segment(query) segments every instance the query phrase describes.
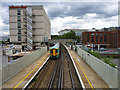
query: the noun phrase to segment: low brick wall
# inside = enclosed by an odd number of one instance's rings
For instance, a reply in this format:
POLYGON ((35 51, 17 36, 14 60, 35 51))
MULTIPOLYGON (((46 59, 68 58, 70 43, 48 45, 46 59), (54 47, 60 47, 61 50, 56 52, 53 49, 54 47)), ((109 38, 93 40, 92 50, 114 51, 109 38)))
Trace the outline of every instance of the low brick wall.
POLYGON ((26 55, 13 61, 10 63, 9 63, 1 68, 3 69, 1 71, 0 69, 0 74, 2 71, 2 80, 0 80, 1 81, 3 82, 0 82, 0 84, 2 84, 11 78, 24 69, 29 65, 36 60, 46 52, 47 52, 47 47, 42 47, 41 49, 34 52, 26 55))
POLYGON ((114 88, 120 88, 120 85, 118 84, 120 84, 118 80, 119 80, 120 76, 118 74, 118 69, 112 67, 102 61, 94 56, 85 51, 80 48, 77 48, 77 52, 79 56, 83 58, 84 61, 89 65, 90 65, 93 70, 109 85, 109 87, 114 88))

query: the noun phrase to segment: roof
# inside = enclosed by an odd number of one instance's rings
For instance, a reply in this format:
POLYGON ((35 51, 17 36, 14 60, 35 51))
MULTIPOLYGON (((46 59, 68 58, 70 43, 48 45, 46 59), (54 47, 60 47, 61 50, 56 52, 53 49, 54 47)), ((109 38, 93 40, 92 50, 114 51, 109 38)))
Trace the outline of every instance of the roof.
POLYGON ((23 56, 33 52, 35 51, 25 51, 27 52, 22 52, 14 54, 12 55, 15 56, 23 56))
POLYGON ((59 33, 65 31, 72 31, 70 30, 75 31, 86 31, 90 29, 65 29, 58 32, 59 33))

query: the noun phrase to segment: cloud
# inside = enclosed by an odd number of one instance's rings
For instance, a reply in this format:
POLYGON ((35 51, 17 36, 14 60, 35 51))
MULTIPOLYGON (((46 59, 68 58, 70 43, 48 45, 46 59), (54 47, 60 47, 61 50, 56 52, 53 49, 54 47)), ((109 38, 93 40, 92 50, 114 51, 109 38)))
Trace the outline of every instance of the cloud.
POLYGON ((0 6, 0 14, 1 12, 0 17, 0 25, 1 31, 0 32, 0 36, 3 35, 8 35, 9 33, 9 18, 8 7, 4 8, 0 6))
POLYGON ((48 7, 47 10, 48 8, 48 13, 49 17, 63 17, 72 16, 76 16, 80 18, 81 16, 81 18, 87 13, 96 13, 101 15, 101 17, 110 17, 117 14, 117 3, 107 3, 109 2, 105 3, 91 2, 85 3, 87 2, 79 2, 81 3, 75 2, 70 2, 66 3, 54 3, 56 4, 50 3, 49 2, 48 7))
POLYGON ((76 17, 68 16, 70 17, 63 17, 65 18, 58 17, 53 20, 51 20, 51 24, 53 28, 52 29, 52 34, 59 34, 57 32, 64 29, 70 29, 68 28, 75 29, 79 28, 84 29, 88 29, 95 28, 100 29, 106 27, 108 27, 117 26, 117 22, 118 24, 117 19, 118 17, 117 16, 113 16, 109 18, 105 19, 95 19, 94 17, 98 16, 96 15, 98 14, 86 14, 83 19, 79 19, 76 17))
POLYGON ((58 34, 58 31, 68 28, 94 28, 92 27, 98 28, 109 27, 113 26, 117 26, 117 21, 118 10, 118 6, 117 2, 101 2, 103 3, 97 2, 23 2, 18 3, 12 2, 4 3, 3 2, 1 7, 0 5, 0 18, 1 16, 0 23, 0 28, 2 28, 3 34, 10 34, 6 32, 9 32, 9 11, 8 6, 11 5, 43 5, 51 22, 51 34, 58 34))

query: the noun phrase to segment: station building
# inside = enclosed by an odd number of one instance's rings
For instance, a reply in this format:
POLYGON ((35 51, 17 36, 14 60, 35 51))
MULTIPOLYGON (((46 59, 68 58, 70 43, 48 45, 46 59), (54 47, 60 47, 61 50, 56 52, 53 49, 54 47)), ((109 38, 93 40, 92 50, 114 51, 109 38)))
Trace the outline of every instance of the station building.
POLYGON ((35 46, 39 45, 44 42, 47 42, 49 38, 50 40, 51 38, 51 26, 50 21, 42 5, 36 5, 22 6, 24 5, 19 6, 15 6, 11 5, 13 6, 9 6, 9 24, 10 38, 10 42, 16 44, 20 44, 24 47, 27 47, 28 50, 32 50, 34 47, 35 46))
POLYGON ((91 31, 83 32, 82 35, 82 43, 83 45, 87 45, 92 44, 94 48, 99 48, 97 47, 102 48, 120 48, 120 31, 119 27, 117 28, 113 28, 103 29, 103 31, 91 31))

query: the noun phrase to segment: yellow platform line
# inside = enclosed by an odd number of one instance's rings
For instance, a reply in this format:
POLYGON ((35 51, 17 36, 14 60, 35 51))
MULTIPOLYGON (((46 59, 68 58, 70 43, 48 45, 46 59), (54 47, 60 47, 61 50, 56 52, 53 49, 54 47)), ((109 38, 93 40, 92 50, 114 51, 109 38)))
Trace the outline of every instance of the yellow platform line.
POLYGON ((34 69, 21 80, 13 89, 14 90, 16 89, 14 88, 17 88, 28 76, 38 67, 41 63, 42 62, 49 56, 46 57, 41 61, 40 62, 34 69))
POLYGON ((84 75, 92 89, 94 90, 94 89, 91 83, 83 70, 80 64, 76 59, 77 58, 73 57, 76 61, 84 75))

